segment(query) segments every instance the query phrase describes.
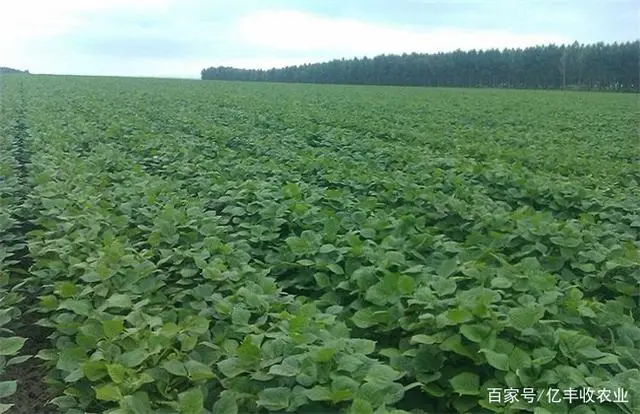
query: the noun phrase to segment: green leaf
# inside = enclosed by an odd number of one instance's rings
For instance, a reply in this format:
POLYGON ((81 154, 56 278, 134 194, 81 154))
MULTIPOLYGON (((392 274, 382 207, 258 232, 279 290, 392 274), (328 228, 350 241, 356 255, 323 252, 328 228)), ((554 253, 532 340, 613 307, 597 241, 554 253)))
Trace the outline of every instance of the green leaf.
POLYGON ((510 325, 515 328, 521 331, 526 329, 531 328, 542 318, 545 312, 543 308, 537 307, 520 307, 509 310, 508 315, 508 320, 510 325))
POLYGON ((327 387, 316 385, 311 389, 305 390, 304 393, 307 398, 312 401, 332 401, 332 393, 327 387))
POLYGON ((238 414, 238 406, 235 398, 231 392, 227 391, 222 391, 220 398, 216 402, 213 407, 213 414, 238 414))
POLYGON ((97 387, 93 387, 96 393, 96 398, 101 401, 112 401, 116 402, 122 400, 122 395, 120 390, 118 386, 114 384, 107 384, 97 387))
POLYGON ((295 236, 292 236, 285 239, 286 243, 294 254, 298 255, 302 255, 310 251, 310 247, 306 240, 300 238, 295 236))
POLYGON ((355 314, 351 318, 352 321, 358 328, 365 329, 375 325, 378 323, 375 319, 373 315, 373 310, 370 308, 366 308, 356 311, 355 314))
POLYGON ((592 273, 596 271, 596 268, 594 264, 590 263, 586 263, 582 264, 577 264, 573 265, 573 267, 583 271, 583 272, 588 273, 592 273))
POLYGON ((60 309, 67 309, 79 315, 88 316, 91 309, 91 304, 85 300, 81 300, 67 299, 60 303, 58 307, 60 309))
POLYGON ((244 326, 248 325, 251 317, 251 313, 250 311, 240 307, 235 307, 232 313, 231 318, 233 324, 239 326, 244 326))
POLYGON ((561 246, 565 247, 574 248, 579 246, 583 243, 582 242, 579 238, 567 237, 562 237, 556 236, 558 237, 550 237, 550 241, 555 244, 561 246))
POLYGON ((336 264, 332 263, 327 265, 327 268, 337 275, 343 275, 344 273, 344 271, 341 266, 340 266, 336 264))
POLYGON ((509 365, 512 371, 516 371, 522 369, 531 367, 531 357, 528 352, 516 346, 509 356, 509 365))
POLYGON ((411 337, 410 342, 410 344, 421 344, 430 345, 436 343, 436 339, 432 336, 428 335, 420 334, 419 335, 415 335, 411 337))
POLYGON ((8 360, 6 364, 7 366, 19 364, 24 362, 32 358, 32 355, 24 355, 20 356, 14 357, 8 360))
POLYGON ((258 393, 258 398, 257 405, 273 411, 284 410, 288 408, 290 403, 291 395, 291 389, 284 387, 277 387, 275 388, 267 388, 263 390, 258 393))
POLYGON ((46 295, 40 297, 40 304, 45 310, 50 311, 56 309, 58 306, 58 299, 56 296, 52 295, 46 295))
POLYGON ((509 371, 509 358, 506 354, 498 353, 488 349, 480 349, 479 352, 484 353, 488 363, 495 368, 504 371, 509 371))
POLYGON ((312 357, 315 362, 327 362, 331 360, 337 352, 337 349, 330 347, 323 347, 316 350, 312 353, 312 357))
POLYGON ((395 370, 389 366, 380 364, 376 364, 371 367, 365 376, 365 380, 374 383, 382 384, 386 384, 391 383, 398 379, 402 376, 401 373, 395 370))
POLYGON ((0 382, 0 398, 4 398, 14 394, 16 392, 17 388, 17 381, 4 381, 0 382))
POLYGON ((108 375, 106 365, 103 361, 86 361, 82 366, 82 371, 84 374, 90 381, 95 382, 108 375))
POLYGON ((68 383, 73 383, 78 381, 84 377, 84 373, 83 375, 81 368, 77 368, 64 377, 64 381, 68 383))
POLYGON ((332 375, 331 388, 334 393, 335 398, 335 391, 346 390, 354 391, 358 389, 359 385, 359 381, 355 380, 349 376, 335 374, 332 375))
POLYGON ((334 245, 330 244, 324 244, 319 248, 319 252, 323 254, 327 254, 332 252, 336 250, 336 248, 334 245))
POLYGON ((187 370, 184 363, 180 361, 175 359, 171 359, 164 362, 160 365, 163 369, 172 374, 177 376, 181 376, 185 377, 188 375, 187 370))
POLYGON ((513 285, 512 284, 511 280, 501 276, 494 278, 491 281, 491 287, 499 289, 505 289, 509 288, 513 285))
POLYGON ((410 276, 406 275, 400 275, 398 279, 398 288, 400 292, 404 295, 410 295, 414 292, 416 283, 414 278, 410 276))
POLYGON ((376 344, 376 341, 371 340, 367 339, 357 338, 353 338, 349 342, 355 352, 363 354, 368 355, 374 352, 376 344))
POLYGON ((12 408, 14 407, 14 404, 8 404, 0 403, 0 414, 7 412, 12 408))
POLYGON ((282 189, 283 194, 287 197, 296 199, 300 197, 301 193, 301 191, 300 186, 296 183, 292 183, 285 184, 282 189))
POLYGON ((202 392, 200 388, 193 388, 180 394, 178 399, 178 403, 180 414, 202 414, 204 411, 204 397, 202 392))
POLYGON ((373 408, 371 404, 367 401, 362 399, 356 398, 352 403, 351 408, 350 406, 349 414, 373 414, 373 408))
POLYGON ((452 259, 444 260, 440 265, 437 270, 437 274, 441 277, 443 278, 447 278, 454 273, 457 269, 457 260, 458 259, 454 258, 452 259))
POLYGON ((386 261, 387 261, 389 266, 390 265, 396 264, 401 265, 405 263, 405 259, 404 254, 400 251, 388 251, 384 253, 385 262, 386 261))
POLYGON ((120 384, 125 381, 126 373, 126 369, 123 365, 117 364, 108 364, 107 367, 107 371, 109 376, 114 383, 120 384))
POLYGON ((620 363, 618 356, 611 354, 607 354, 606 356, 593 360, 593 362, 599 365, 619 365, 620 363))
POLYGON ((398 275, 388 274, 380 281, 368 289, 365 295, 366 300, 372 303, 380 306, 384 306, 388 303, 396 301, 395 296, 400 293, 397 285, 398 275))
POLYGON ((374 407, 379 407, 383 405, 385 401, 389 396, 387 392, 389 388, 389 383, 384 384, 376 383, 366 382, 360 386, 356 393, 355 398, 367 401, 374 407))
POLYGON ((122 320, 113 319, 115 320, 106 320, 102 321, 102 325, 103 331, 107 339, 112 339, 124 331, 124 324, 122 320))
POLYGON ((180 350, 186 353, 194 349, 197 344, 198 340, 197 336, 186 334, 187 333, 180 335, 180 350))
POLYGON ((491 327, 484 325, 475 324, 473 325, 462 325, 459 332, 469 340, 473 342, 478 343, 482 342, 484 339, 488 337, 491 332, 491 327))
POLYGON ((353 271, 350 278, 351 280, 356 282, 357 285, 360 289, 365 290, 369 288, 375 284, 379 280, 376 276, 376 268, 369 266, 367 267, 361 267, 353 271))
POLYGON ((331 280, 327 274, 323 273, 315 273, 314 276, 317 285, 320 289, 331 288, 332 288, 332 284, 331 280))
POLYGON ((131 368, 135 367, 141 364, 150 355, 145 350, 141 349, 137 349, 135 350, 123 353, 120 357, 120 362, 125 366, 131 368))
POLYGON ((151 407, 151 403, 149 397, 146 392, 137 392, 133 395, 129 395, 124 397, 121 403, 122 407, 126 409, 128 414, 147 414, 153 411, 151 407))
POLYGON ((11 355, 15 355, 23 347, 25 342, 26 342, 27 338, 17 337, 2 337, 0 340, 0 355, 6 356, 11 355))
POLYGON ((301 365, 298 358, 293 356, 291 356, 284 359, 281 364, 277 364, 270 367, 269 374, 281 376, 290 377, 295 376, 299 374, 301 370, 301 365))
POLYGON ((300 259, 302 260, 297 260, 296 263, 306 267, 314 266, 315 264, 316 263, 312 260, 306 259, 300 259))
POLYGON ((233 378, 243 373, 247 372, 247 369, 244 367, 239 359, 235 357, 232 357, 222 361, 217 364, 218 368, 222 374, 229 378, 233 378))
POLYGON ((608 355, 594 347, 586 347, 578 350, 578 354, 579 353, 589 359, 593 359, 602 357, 608 355))
POLYGON ((578 306, 578 311, 582 316, 590 318, 596 318, 597 316, 595 312, 590 308, 583 304, 582 304, 578 306))
POLYGON ((542 348, 537 348, 533 350, 532 355, 533 360, 532 361, 532 365, 536 366, 539 365, 541 366, 550 362, 553 361, 556 356, 556 352, 549 349, 549 348, 544 347, 542 348))
POLYGON ((467 309, 459 308, 455 308, 447 311, 444 315, 447 319, 457 325, 466 322, 473 320, 473 315, 467 309))
POLYGON ((255 363, 259 361, 261 353, 260 347, 251 342, 250 338, 248 336, 238 347, 236 350, 236 355, 242 362, 247 363, 255 363))
POLYGON ((243 216, 246 212, 244 208, 240 206, 234 206, 228 210, 231 216, 243 216))
POLYGON ((88 360, 86 353, 83 349, 76 347, 68 346, 61 350, 58 357, 56 365, 57 368, 67 372, 68 373, 79 369, 82 363, 88 360))
POLYGON ((201 335, 205 334, 209 330, 209 326, 210 322, 206 317, 199 315, 191 318, 185 325, 185 329, 189 332, 201 335))
POLYGON ((103 306, 104 309, 113 308, 123 308, 128 309, 132 308, 133 304, 131 298, 126 294, 115 294, 109 297, 103 306))
POLYGON ((475 410, 471 410, 478 405, 478 401, 476 397, 458 397, 453 400, 452 405, 458 413, 473 413, 475 410))
POLYGON ((180 332, 180 327, 177 325, 173 323, 165 323, 160 329, 158 332, 158 335, 165 337, 173 338, 175 336, 180 332))
POLYGON ((363 364, 364 366, 364 361, 354 356, 350 355, 343 354, 338 357, 336 361, 338 370, 347 372, 352 373, 359 369, 363 364))
POLYGON ((200 362, 193 360, 188 360, 184 364, 189 376, 192 381, 197 381, 209 379, 216 377, 210 367, 200 362))
POLYGON ((460 334, 454 334, 444 340, 440 345, 440 349, 444 351, 452 351, 460 355, 462 355, 472 359, 475 357, 473 355, 466 346, 462 344, 462 338, 460 334))
POLYGON ((480 380, 478 375, 473 373, 468 372, 464 372, 453 377, 449 382, 453 388, 454 392, 458 393, 460 395, 479 395, 480 393, 479 386, 480 388, 480 380))
POLYGON ((439 296, 445 296, 453 294, 456 291, 457 287, 456 281, 452 279, 443 279, 441 278, 430 283, 433 289, 435 294, 439 296))
POLYGON ((58 407, 60 410, 71 409, 77 406, 78 402, 76 398, 72 396, 61 396, 53 398, 50 402, 50 403, 58 407))

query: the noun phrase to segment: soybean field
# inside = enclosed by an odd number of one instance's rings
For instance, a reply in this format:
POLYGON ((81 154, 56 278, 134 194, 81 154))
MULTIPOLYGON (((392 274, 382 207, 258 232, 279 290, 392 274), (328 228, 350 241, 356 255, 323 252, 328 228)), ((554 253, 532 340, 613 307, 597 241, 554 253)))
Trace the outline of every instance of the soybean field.
POLYGON ((1 75, 0 81, 0 413, 219 414, 288 412, 369 414, 434 413, 639 413, 640 405, 640 101, 637 94, 584 92, 324 85, 33 75, 1 75))

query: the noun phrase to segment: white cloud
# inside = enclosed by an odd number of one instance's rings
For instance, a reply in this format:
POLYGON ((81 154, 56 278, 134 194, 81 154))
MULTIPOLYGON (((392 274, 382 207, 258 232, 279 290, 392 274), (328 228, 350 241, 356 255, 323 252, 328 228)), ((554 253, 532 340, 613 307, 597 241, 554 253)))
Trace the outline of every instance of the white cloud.
MULTIPOLYGON (((521 7, 508 0, 492 3, 492 13, 478 13, 478 8, 465 7, 465 1, 438 0, 448 11, 434 7, 428 19, 411 19, 408 12, 384 14, 384 10, 390 10, 392 3, 371 5, 372 11, 364 10, 369 4, 368 0, 360 0, 352 7, 335 1, 334 13, 351 13, 349 17, 332 17, 300 10, 269 10, 271 2, 254 0, 49 0, 17 0, 4 2, 0 8, 0 65, 28 69, 34 73, 70 73, 103 75, 198 76, 201 68, 218 65, 262 69, 325 61, 335 58, 397 53, 452 51, 456 49, 522 47, 538 44, 573 42, 576 28, 587 27, 589 13, 580 14, 573 9, 549 12, 547 6, 521 7), (441 22, 439 26, 428 24, 418 26, 392 22, 419 21, 441 22), (501 30, 477 30, 478 27, 501 28, 501 30), (366 16, 390 21, 369 21, 366 16), (519 25, 507 24, 517 20, 519 25)), ((397 0, 407 7, 422 0, 397 0)), ((306 4, 307 9, 319 9, 316 5, 306 4)), ((416 12, 427 10, 414 5, 416 12)))
POLYGON ((158 12, 167 9, 171 0, 138 0, 134 2, 127 0, 108 0, 94 1, 68 0, 46 1, 22 0, 3 4, 0 20, 4 33, 9 34, 14 39, 37 38, 56 34, 79 27, 85 22, 83 18, 88 15, 102 13, 115 10, 125 10, 133 12, 146 11, 158 12))
POLYGON ((61 34, 76 31, 81 34, 88 24, 87 18, 109 11, 124 10, 134 12, 152 11, 156 13, 167 10, 172 0, 104 0, 94 1, 72 0, 41 1, 35 0, 21 0, 2 3, 0 18, 0 24, 3 34, 0 38, 0 56, 4 62, 23 67, 33 64, 38 59, 30 49, 33 44, 39 44, 46 45, 48 39, 61 34))
POLYGON ((247 45, 257 46, 277 51, 294 52, 311 52, 330 53, 336 57, 347 56, 374 55, 388 53, 418 52, 427 53, 460 49, 478 49, 533 46, 537 44, 570 42, 570 39, 560 35, 544 33, 534 34, 520 34, 507 31, 493 30, 468 30, 452 27, 445 27, 429 29, 410 26, 399 26, 371 23, 355 19, 326 17, 298 11, 265 11, 252 12, 238 20, 235 30, 239 40, 247 45))

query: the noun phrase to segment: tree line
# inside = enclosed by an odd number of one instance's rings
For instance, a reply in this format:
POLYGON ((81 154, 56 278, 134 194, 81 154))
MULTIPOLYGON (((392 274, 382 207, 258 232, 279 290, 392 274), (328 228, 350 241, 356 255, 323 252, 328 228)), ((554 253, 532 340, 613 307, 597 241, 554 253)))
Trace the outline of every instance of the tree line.
POLYGON ((0 66, 0 74, 17 73, 24 73, 28 74, 30 72, 27 70, 24 71, 16 69, 13 68, 0 66))
POLYGON ((203 69, 200 76, 204 80, 220 80, 383 85, 467 87, 491 87, 541 89, 574 89, 640 92, 640 39, 632 42, 583 44, 576 42, 570 45, 544 45, 520 49, 504 49, 476 50, 429 54, 380 55, 372 58, 358 58, 334 60, 322 63, 307 64, 267 70, 257 69, 242 69, 221 66, 203 69))

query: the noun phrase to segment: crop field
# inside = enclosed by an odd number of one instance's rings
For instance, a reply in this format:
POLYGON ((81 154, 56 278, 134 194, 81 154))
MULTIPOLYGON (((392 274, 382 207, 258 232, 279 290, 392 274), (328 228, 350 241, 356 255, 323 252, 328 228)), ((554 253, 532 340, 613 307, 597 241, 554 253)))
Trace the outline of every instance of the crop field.
POLYGON ((246 83, 177 80, 7 75, 0 80, 0 413, 220 414, 284 412, 372 414, 431 413, 640 413, 640 102, 637 94, 246 83))

